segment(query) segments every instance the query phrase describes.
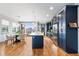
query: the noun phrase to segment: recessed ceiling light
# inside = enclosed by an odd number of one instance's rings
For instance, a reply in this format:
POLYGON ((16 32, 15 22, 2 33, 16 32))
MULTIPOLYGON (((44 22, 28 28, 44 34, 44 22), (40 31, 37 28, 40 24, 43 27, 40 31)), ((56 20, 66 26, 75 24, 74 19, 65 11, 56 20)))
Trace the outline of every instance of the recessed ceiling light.
POLYGON ((50 10, 53 10, 53 7, 50 7, 50 10))
POLYGON ((46 16, 48 17, 50 15, 47 14, 46 16))

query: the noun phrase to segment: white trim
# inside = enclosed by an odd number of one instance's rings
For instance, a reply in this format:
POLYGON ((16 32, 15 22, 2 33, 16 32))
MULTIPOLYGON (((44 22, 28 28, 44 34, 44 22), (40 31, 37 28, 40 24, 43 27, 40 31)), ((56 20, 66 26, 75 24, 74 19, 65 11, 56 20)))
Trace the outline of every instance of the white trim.
POLYGON ((66 5, 64 5, 64 7, 60 9, 58 13, 55 15, 57 15, 61 12, 66 9, 66 5))

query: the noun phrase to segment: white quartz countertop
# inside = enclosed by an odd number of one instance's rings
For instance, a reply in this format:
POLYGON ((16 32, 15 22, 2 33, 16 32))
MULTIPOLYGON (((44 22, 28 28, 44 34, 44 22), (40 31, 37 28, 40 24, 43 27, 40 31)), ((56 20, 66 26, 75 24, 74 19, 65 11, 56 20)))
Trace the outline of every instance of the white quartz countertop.
POLYGON ((39 32, 32 32, 32 33, 28 35, 43 35, 43 33, 39 32))

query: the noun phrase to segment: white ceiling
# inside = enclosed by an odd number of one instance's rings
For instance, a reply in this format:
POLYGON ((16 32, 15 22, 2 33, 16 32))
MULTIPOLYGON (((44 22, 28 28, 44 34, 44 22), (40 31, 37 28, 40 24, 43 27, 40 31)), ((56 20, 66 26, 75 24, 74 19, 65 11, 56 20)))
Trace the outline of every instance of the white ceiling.
MULTIPOLYGON (((65 4, 66 6, 66 3, 0 3, 0 15, 4 16, 9 20, 20 21, 27 21, 25 22, 30 21, 38 21, 42 23, 44 23, 50 21, 59 10, 64 7, 65 4), (49 9, 52 5, 53 9, 52 11, 49 9), (48 13, 49 16, 48 17, 46 16, 48 13), (8 17, 9 18, 7 18, 7 17, 8 17)), ((2 16, 0 16, 0 17, 1 17, 2 16)))

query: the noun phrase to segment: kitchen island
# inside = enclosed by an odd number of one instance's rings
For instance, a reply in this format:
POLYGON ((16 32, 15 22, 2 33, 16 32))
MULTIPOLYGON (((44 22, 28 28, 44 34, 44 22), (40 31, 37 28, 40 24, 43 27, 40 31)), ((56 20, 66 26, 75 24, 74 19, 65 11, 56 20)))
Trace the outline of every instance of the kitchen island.
POLYGON ((38 49, 43 48, 44 41, 43 34, 41 33, 35 32, 30 34, 32 37, 32 49, 38 49))

